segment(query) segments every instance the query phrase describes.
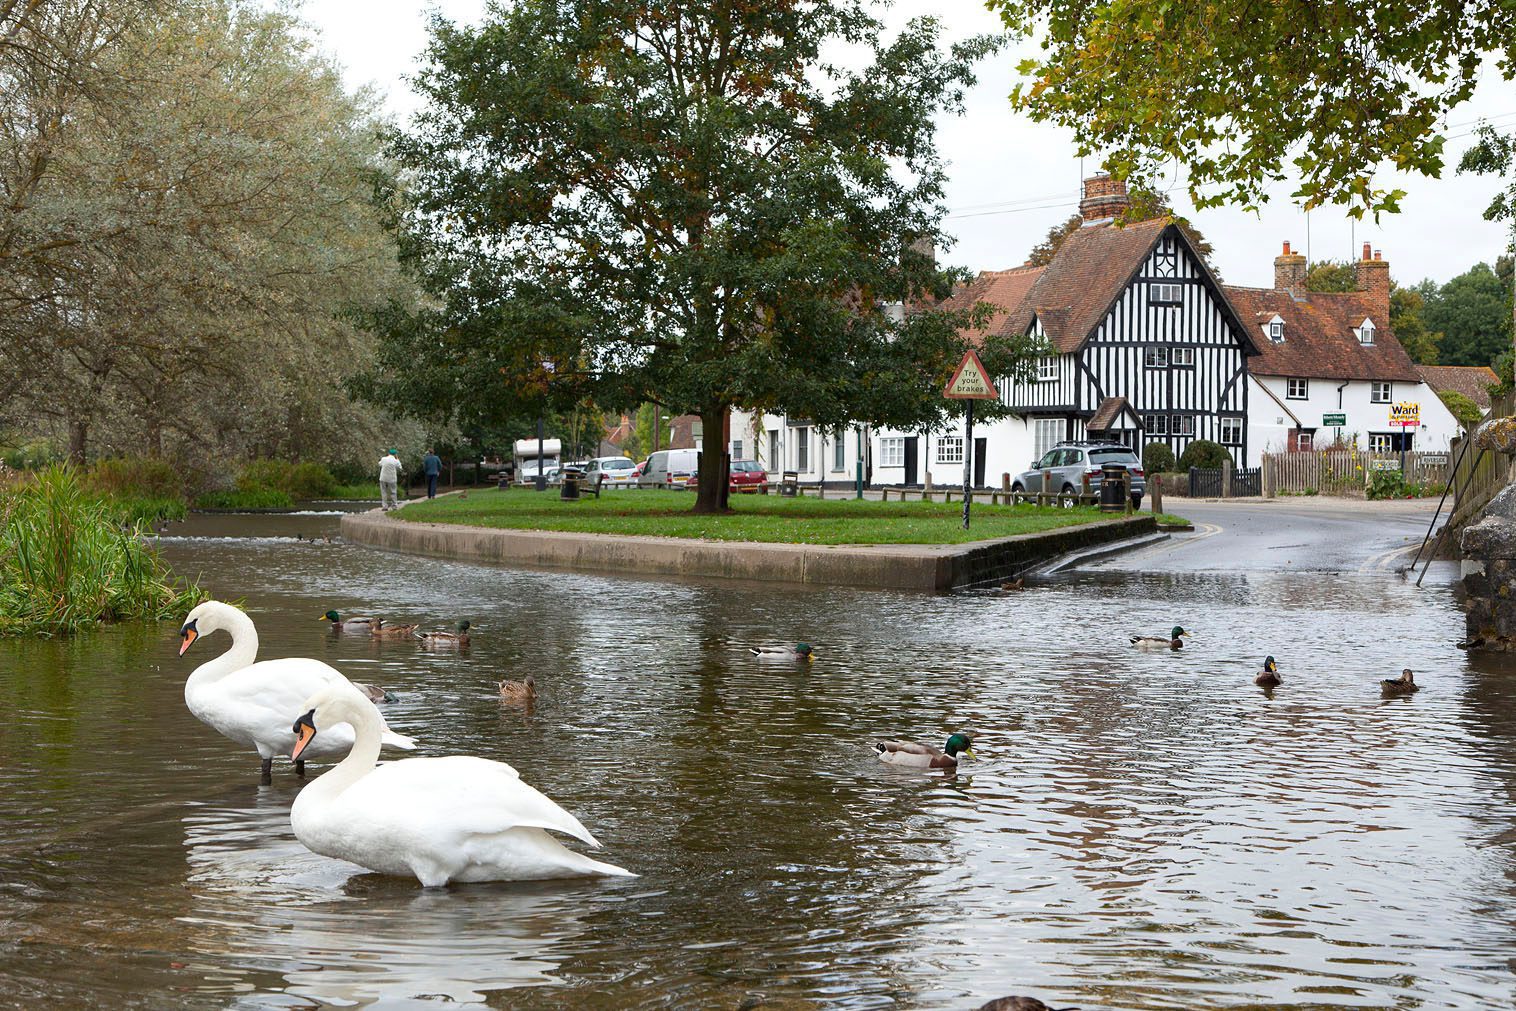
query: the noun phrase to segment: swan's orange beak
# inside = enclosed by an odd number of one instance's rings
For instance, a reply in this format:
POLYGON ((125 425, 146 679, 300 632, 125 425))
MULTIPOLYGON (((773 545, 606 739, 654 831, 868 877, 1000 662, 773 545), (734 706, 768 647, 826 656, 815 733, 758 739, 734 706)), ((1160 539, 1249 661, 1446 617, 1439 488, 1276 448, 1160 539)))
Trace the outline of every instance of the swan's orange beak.
POLYGON ((297 720, 293 727, 297 740, 291 752, 291 760, 298 760, 317 733, 313 720, 315 711, 311 710, 297 720))
POLYGON ((181 630, 181 635, 183 639, 179 654, 182 657, 199 635, 195 627, 187 626, 181 630))

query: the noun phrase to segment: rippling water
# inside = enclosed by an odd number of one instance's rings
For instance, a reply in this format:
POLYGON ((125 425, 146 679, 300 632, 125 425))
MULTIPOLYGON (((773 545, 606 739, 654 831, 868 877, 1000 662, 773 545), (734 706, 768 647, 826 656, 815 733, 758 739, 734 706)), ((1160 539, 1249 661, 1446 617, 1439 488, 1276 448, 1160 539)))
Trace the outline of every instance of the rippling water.
POLYGON ((329 515, 195 518, 163 550, 220 596, 245 598, 268 657, 312 655, 399 694, 385 715, 433 754, 468 753, 504 760, 582 819, 636 880, 421 888, 305 852, 289 830, 288 809, 300 783, 284 764, 269 787, 257 786, 257 759, 200 724, 183 708, 183 678, 228 641, 209 636, 180 661, 175 626, 119 628, 69 642, 0 642, 0 1002, 15 1006, 287 1008, 329 1006, 962 1008, 1017 991, 1088 1009, 1502 1008, 1516 1004, 1516 672, 1454 650, 1462 619, 1447 587, 1417 590, 1395 579, 1318 575, 1083 577, 1013 595, 929 596, 496 569, 295 540, 336 530, 329 515), (472 648, 458 655, 328 633, 316 616, 333 607, 444 628, 465 617, 479 627, 472 648), (973 733, 977 758, 955 777, 903 772, 876 763, 867 746, 884 735, 940 742, 958 728, 973 733), (1136 655, 1123 637, 1181 623, 1197 636, 1181 654, 1136 655), (501 705, 494 682, 533 673, 542 698, 530 712, 501 705), (749 644, 816 642, 814 664, 758 661, 749 644), (1381 701, 1376 682, 1409 665, 1426 688, 1414 698, 1381 701), (1269 698, 1250 681, 1266 652, 1278 657, 1287 683, 1269 698))

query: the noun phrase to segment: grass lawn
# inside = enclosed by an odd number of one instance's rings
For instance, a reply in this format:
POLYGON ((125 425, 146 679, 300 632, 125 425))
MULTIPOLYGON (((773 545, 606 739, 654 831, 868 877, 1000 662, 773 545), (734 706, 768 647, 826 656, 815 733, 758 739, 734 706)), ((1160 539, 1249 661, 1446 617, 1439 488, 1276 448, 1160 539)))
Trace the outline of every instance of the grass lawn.
POLYGON ((411 505, 395 514, 402 520, 505 528, 663 536, 722 540, 822 544, 951 544, 1043 531, 1100 520, 1103 514, 1090 506, 1070 509, 974 504, 970 531, 961 530, 962 503, 878 501, 743 495, 731 497, 732 514, 721 516, 692 516, 693 493, 657 490, 605 492, 600 498, 564 503, 554 491, 480 489, 463 498, 453 496, 411 505))

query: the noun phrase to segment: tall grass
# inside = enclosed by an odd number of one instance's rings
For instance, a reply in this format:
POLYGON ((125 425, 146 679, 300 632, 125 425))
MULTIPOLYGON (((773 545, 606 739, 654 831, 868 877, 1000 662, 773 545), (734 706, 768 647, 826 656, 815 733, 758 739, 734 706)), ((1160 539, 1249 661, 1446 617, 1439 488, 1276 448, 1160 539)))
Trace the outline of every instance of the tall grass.
POLYGON ((55 466, 37 474, 34 480, 17 480, 0 486, 0 635, 54 635, 75 633, 103 622, 138 619, 157 620, 179 616, 206 596, 197 586, 176 581, 153 550, 144 542, 139 524, 122 524, 109 502, 90 492, 73 469, 55 466))

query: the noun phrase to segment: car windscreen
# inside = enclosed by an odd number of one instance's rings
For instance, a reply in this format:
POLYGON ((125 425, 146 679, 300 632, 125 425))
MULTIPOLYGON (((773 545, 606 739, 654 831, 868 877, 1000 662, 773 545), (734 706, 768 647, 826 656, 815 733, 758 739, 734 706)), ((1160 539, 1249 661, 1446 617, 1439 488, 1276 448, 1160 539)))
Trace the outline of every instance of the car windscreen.
POLYGON ((613 470, 632 469, 635 465, 630 459, 621 459, 619 460, 609 460, 601 463, 601 469, 608 470, 613 470))
POLYGON ((734 472, 758 472, 761 468, 755 461, 733 461, 730 468, 734 472))
POLYGON ((1136 466, 1141 463, 1133 452, 1126 450, 1108 449, 1110 450, 1094 449, 1087 453, 1092 464, 1097 466, 1107 463, 1121 464, 1127 466, 1136 466))

